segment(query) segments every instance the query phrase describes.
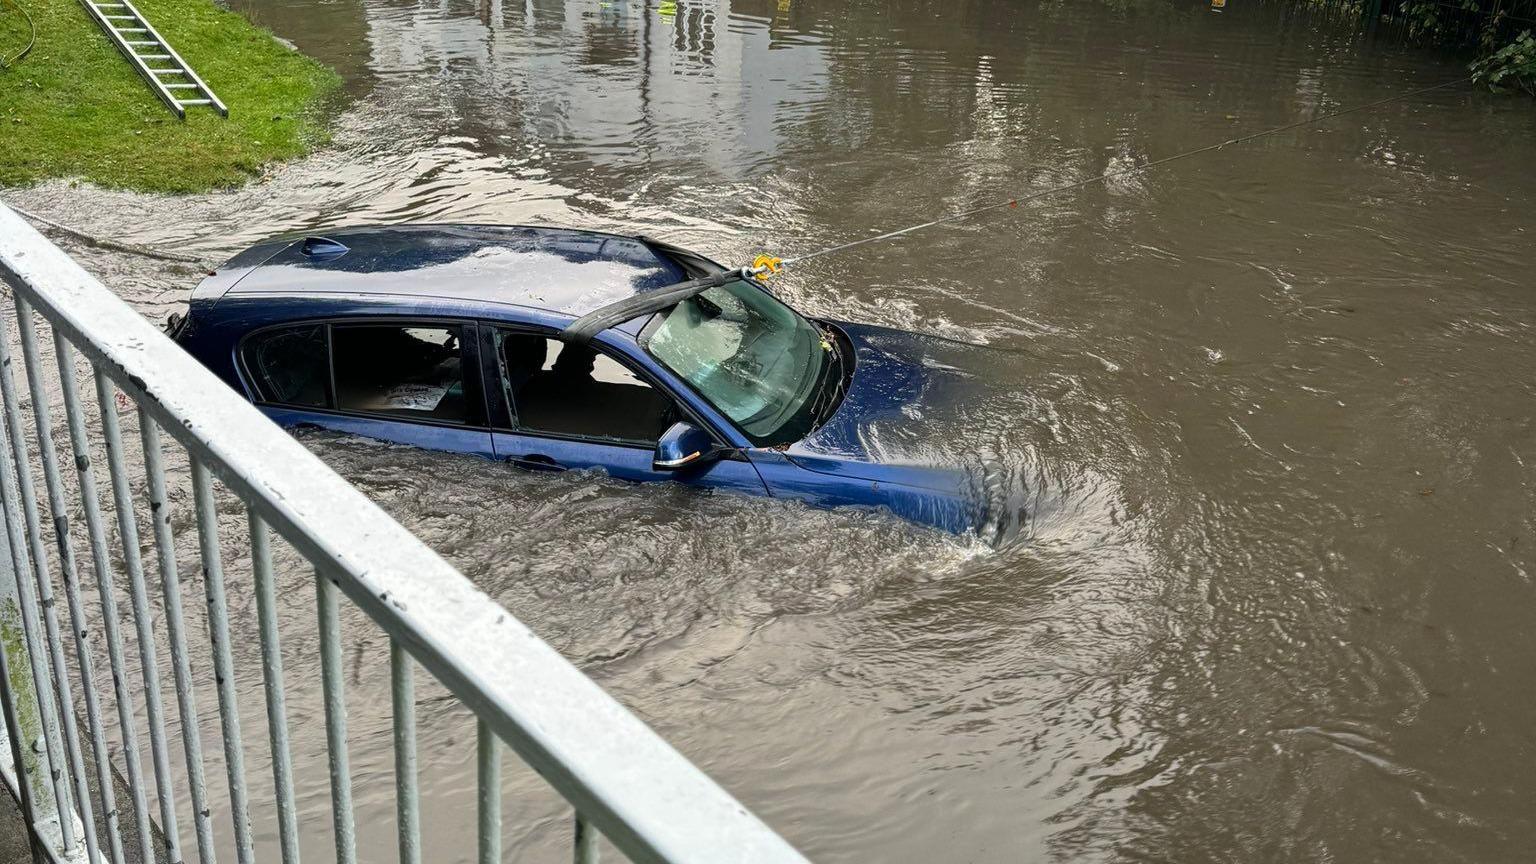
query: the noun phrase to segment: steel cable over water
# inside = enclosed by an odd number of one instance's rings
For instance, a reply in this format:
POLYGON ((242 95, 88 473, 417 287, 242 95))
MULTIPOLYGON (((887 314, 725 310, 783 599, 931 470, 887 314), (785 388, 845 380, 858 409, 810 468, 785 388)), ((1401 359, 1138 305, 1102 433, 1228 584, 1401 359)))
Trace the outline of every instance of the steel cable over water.
POLYGON ((36 214, 10 204, 6 204, 11 210, 32 221, 69 235, 99 248, 154 259, 202 266, 206 264, 205 260, 177 253, 170 252, 139 244, 125 243, 97 236, 36 214))
POLYGON ((771 265, 755 265, 744 269, 761 277, 788 266, 871 243, 894 239, 923 229, 964 220, 983 213, 1006 208, 1015 208, 1021 203, 1127 176, 1188 158, 1349 114, 1367 110, 1416 96, 1466 83, 1475 77, 1470 75, 1455 80, 1398 94, 1378 100, 1311 117, 1164 157, 1145 164, 1103 173, 1094 177, 963 210, 929 221, 835 245, 801 255, 774 260, 771 265))

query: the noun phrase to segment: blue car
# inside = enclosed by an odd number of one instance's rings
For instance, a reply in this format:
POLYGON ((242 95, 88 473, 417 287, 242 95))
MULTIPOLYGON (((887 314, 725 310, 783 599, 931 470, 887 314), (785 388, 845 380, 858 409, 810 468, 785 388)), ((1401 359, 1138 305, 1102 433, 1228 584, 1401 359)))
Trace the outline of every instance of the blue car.
POLYGON ((432 449, 480 455, 534 471, 597 469, 630 482, 663 480, 835 506, 883 507, 907 519, 961 534, 995 522, 979 472, 922 459, 923 447, 898 447, 905 426, 966 396, 965 378, 923 358, 944 340, 873 326, 806 318, 776 298, 757 280, 685 250, 650 239, 554 228, 495 226, 366 227, 270 239, 239 254, 195 288, 188 312, 170 328, 180 345, 285 428, 315 427, 432 449))

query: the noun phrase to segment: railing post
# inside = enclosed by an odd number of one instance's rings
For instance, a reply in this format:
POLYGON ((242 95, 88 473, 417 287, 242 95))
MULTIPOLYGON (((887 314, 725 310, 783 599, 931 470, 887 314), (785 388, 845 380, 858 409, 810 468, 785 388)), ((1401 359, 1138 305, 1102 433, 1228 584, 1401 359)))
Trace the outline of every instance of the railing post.
POLYGON ((576 864, 599 864, 599 852, 598 841, 600 836, 595 827, 581 814, 577 813, 574 820, 574 846, 573 859, 576 864))
POLYGON ((497 739, 487 723, 480 719, 477 723, 478 841, 478 864, 501 864, 501 786, 500 755, 497 739))
POLYGON ((255 509, 247 509, 253 577, 263 664, 263 681, 266 698, 269 736, 279 830, 282 864, 299 864, 298 822, 292 779, 293 772, 286 715, 286 699, 276 607, 276 597, 267 526, 255 509))
POLYGON ((161 579, 164 623, 171 656, 176 698, 182 723, 181 736, 200 864, 215 864, 215 851, 210 809, 207 802, 198 713, 182 609, 180 581, 171 526, 170 504, 166 493, 159 427, 141 403, 138 412, 146 479, 146 490, 161 579))
POLYGON ((421 864, 420 841, 415 709, 413 664, 407 652, 397 639, 391 639, 390 646, 394 734, 399 864, 421 864))
POLYGON ((356 864, 355 826, 347 738, 346 704, 344 699, 337 586, 323 570, 316 568, 317 619, 320 642, 321 673, 332 801, 333 828, 337 864, 356 864))
POLYGON ((238 864, 252 864, 254 859, 245 776, 242 735, 240 728, 228 613, 216 512, 211 475, 203 463, 194 457, 190 463, 208 612, 208 628, 212 643, 216 682, 238 864))
POLYGON ((120 615, 113 585, 114 578, 98 488, 78 385, 74 351, 62 334, 54 331, 55 352, 85 522, 90 543, 102 628, 106 644, 128 788, 132 803, 134 823, 139 839, 138 852, 141 861, 154 861, 153 836, 140 757, 139 740, 134 716, 133 697, 126 667, 120 615))
MULTIPOLYGON (((98 778, 109 777, 109 758, 94 675, 94 661, 91 654, 78 585, 78 571, 68 514, 69 508, 63 488, 32 308, 19 296, 15 300, 25 373, 32 402, 33 419, 59 556, 59 567, 70 617, 68 624, 74 642, 81 694, 98 778)), ((54 657, 56 679, 75 786, 76 808, 82 819, 82 828, 88 854, 94 862, 102 858, 93 811, 84 753, 80 742, 75 702, 64 658, 56 598, 48 579, 42 579, 39 588, 49 640, 57 646, 54 657)), ((123 857, 113 783, 97 782, 112 864, 121 864, 123 857)))
MULTIPOLYGON (((14 587, 18 614, 5 616, 9 622, 19 619, 19 625, 5 630, 4 637, 26 655, 32 693, 39 711, 41 733, 32 749, 47 760, 32 800, 36 809, 33 827, 51 842, 56 834, 60 849, 70 855, 78 849, 74 812, 68 787, 70 780, 59 723, 59 703, 55 701, 54 684, 46 660, 54 653, 46 641, 36 591, 49 580, 46 549, 43 543, 35 491, 31 481, 30 464, 20 416, 19 400, 11 374, 13 357, 7 336, 0 331, 0 399, 4 409, 0 416, 0 438, 9 446, 0 456, 0 494, 3 504, 14 579, 6 587, 14 587), (53 807, 49 808, 42 799, 45 792, 53 807)), ((24 715, 19 728, 31 730, 24 715)), ((73 707, 65 699, 64 711, 73 707)))
POLYGON ((100 412, 101 424, 124 568, 126 573, 137 644, 153 772, 155 776, 161 835, 166 859, 174 863, 182 860, 166 734, 152 615, 140 553, 140 543, 115 396, 117 391, 101 369, 93 365, 93 377, 100 412))

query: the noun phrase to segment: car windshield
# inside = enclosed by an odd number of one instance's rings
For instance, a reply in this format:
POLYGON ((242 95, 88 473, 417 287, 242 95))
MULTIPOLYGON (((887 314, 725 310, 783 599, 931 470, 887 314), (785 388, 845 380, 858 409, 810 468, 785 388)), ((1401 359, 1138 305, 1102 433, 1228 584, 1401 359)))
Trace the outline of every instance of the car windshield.
POLYGON ((653 356, 688 383, 729 418, 758 446, 771 446, 799 440, 814 427, 817 398, 830 360, 824 336, 816 326, 760 289, 741 281, 733 281, 688 298, 661 314, 647 327, 646 348, 653 356))

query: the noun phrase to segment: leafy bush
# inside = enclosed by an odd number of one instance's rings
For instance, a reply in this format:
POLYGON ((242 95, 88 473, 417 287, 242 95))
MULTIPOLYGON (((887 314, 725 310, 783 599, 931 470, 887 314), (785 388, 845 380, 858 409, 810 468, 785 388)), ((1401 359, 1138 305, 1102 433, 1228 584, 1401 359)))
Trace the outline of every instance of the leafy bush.
POLYGON ((1295 0, 1300 3, 1317 7, 1342 8, 1367 16, 1378 14, 1390 32, 1411 43, 1477 52, 1478 59, 1469 66, 1475 80, 1496 90, 1517 88, 1536 95, 1536 38, 1529 29, 1512 36, 1516 24, 1536 19, 1536 0, 1295 0))
POLYGON ((1502 89, 1507 86, 1516 86, 1536 96, 1536 40, 1527 29, 1502 48, 1475 61, 1470 67, 1477 81, 1486 84, 1494 89, 1502 89))

